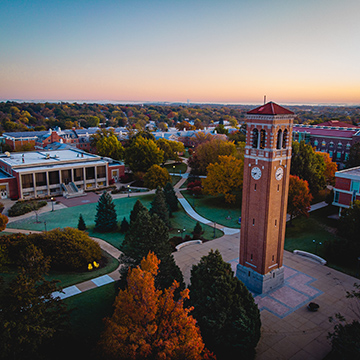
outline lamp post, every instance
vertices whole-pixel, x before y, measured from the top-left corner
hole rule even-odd
[[[214,222],[214,233],[213,238],[215,238],[216,226],[216,222]]]
[[[175,165],[173,165],[173,172],[175,175]]]
[[[128,197],[130,197],[130,185],[127,185],[128,191]]]
[[[319,244],[321,247],[322,243],[323,242],[318,242],[315,240],[313,240],[313,242],[315,245],[315,253],[317,256],[317,250]]]
[[[55,198],[51,197],[52,209],[52,213],[54,210],[54,199]]]
[[[46,232],[47,232],[46,221],[44,221],[45,231]]]

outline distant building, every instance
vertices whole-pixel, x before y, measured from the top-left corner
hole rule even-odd
[[[106,187],[112,182],[117,181],[125,173],[125,165],[121,162],[91,154],[86,153],[76,149],[66,149],[64,150],[42,151],[35,151],[20,153],[8,153],[0,156],[0,192],[1,198],[23,199],[62,195],[69,197],[79,195],[86,190],[99,189]]]
[[[355,126],[337,121],[329,121],[324,123],[316,125],[312,125],[294,124],[293,129],[293,141],[300,141],[304,139],[305,143],[310,143],[317,150],[315,151],[327,152],[333,161],[339,164],[340,168],[342,167],[348,158],[351,146],[360,141],[360,127]]]
[[[360,166],[336,172],[335,175],[334,199],[333,204],[339,207],[339,211],[340,213],[342,208],[349,208],[351,203],[356,200],[360,200]]]

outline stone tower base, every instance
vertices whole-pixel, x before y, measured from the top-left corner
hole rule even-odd
[[[256,294],[260,294],[267,293],[277,288],[282,286],[284,282],[284,267],[277,268],[264,275],[258,273],[252,269],[239,264],[237,266],[236,277],[245,284],[248,289]]]

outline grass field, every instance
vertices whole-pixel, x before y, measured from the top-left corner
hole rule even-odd
[[[124,239],[124,235],[119,232],[105,233],[99,233],[94,231],[96,208],[97,203],[93,203],[64,209],[57,210],[53,212],[44,213],[39,215],[39,219],[40,223],[36,223],[35,215],[26,219],[15,221],[8,225],[9,228],[15,228],[41,231],[45,230],[45,221],[47,230],[57,228],[72,227],[77,228],[78,220],[80,213],[82,214],[90,236],[101,238],[116,247],[119,248]],[[114,201],[118,218],[119,225],[125,216],[129,222],[129,215],[135,203],[138,199],[149,209],[151,205],[154,195],[145,195],[141,196],[134,196],[116,199]],[[187,229],[183,234],[184,238],[188,233],[190,236],[197,222],[187,215],[179,204],[179,210],[173,214],[173,218],[171,218],[171,222],[173,229],[170,233],[170,237],[178,235],[178,229]],[[208,240],[213,239],[214,232],[212,226],[202,225],[204,232],[203,237]],[[215,237],[219,237],[223,234],[220,230],[216,230]]]
[[[241,214],[241,200],[239,194],[238,194],[236,202],[234,204],[230,204],[226,203],[223,196],[218,196],[216,197],[208,195],[202,195],[195,197],[190,194],[185,190],[181,193],[193,207],[197,213],[209,220],[216,222],[227,227],[236,228],[240,228],[238,221]]]
[[[326,248],[326,244],[340,238],[336,233],[336,220],[327,217],[338,213],[338,208],[331,206],[327,206],[327,207],[311,212],[309,218],[302,217],[293,220],[293,227],[288,222],[285,238],[285,250],[292,251],[297,249],[309,252],[317,255],[328,261],[327,267],[328,266],[352,276],[356,276],[357,270],[356,265],[352,266],[345,266],[327,260]]]

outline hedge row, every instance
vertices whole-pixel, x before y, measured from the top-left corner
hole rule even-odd
[[[46,205],[48,201],[41,200],[43,201],[25,201],[19,200],[21,201],[18,201],[9,209],[8,214],[11,217],[19,216],[38,209]]]

